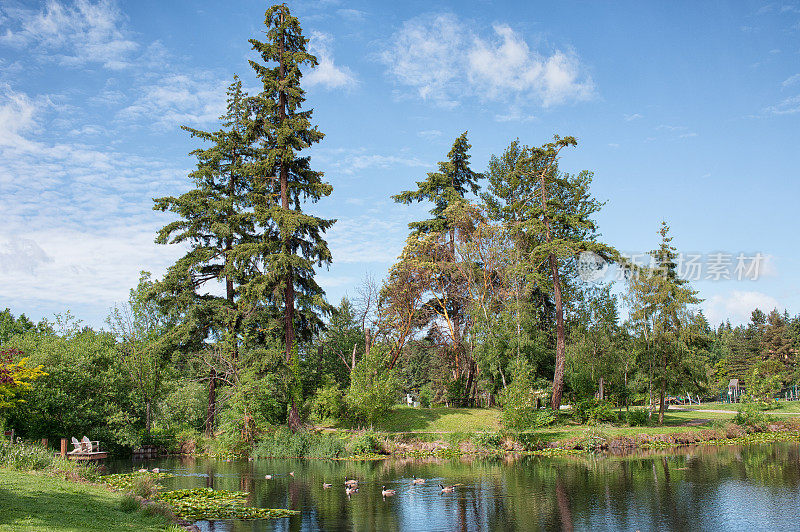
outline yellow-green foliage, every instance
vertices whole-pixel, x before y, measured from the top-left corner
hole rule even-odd
[[[14,349],[11,349],[0,352],[0,410],[6,409],[24,400],[19,396],[30,389],[33,381],[46,374],[43,370],[43,365],[33,366],[28,365],[28,357],[19,358],[17,362],[13,362],[13,358],[22,355],[22,351]]]

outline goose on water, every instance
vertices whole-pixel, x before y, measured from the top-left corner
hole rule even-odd
[[[385,498],[387,496],[391,496],[395,495],[396,491],[397,490],[391,489],[386,489],[385,486],[382,486],[382,494]]]
[[[444,486],[440,484],[440,486],[442,493],[450,493],[454,491],[455,487],[454,485],[448,486]]]

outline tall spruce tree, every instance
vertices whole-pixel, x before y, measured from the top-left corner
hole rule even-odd
[[[314,279],[314,266],[330,265],[331,255],[323,234],[335,222],[302,212],[301,204],[309,199],[313,202],[331,194],[332,186],[322,181],[323,173],[311,170],[309,157],[300,157],[299,152],[322,140],[323,134],[311,122],[312,110],[301,110],[305,97],[301,84],[301,67],[315,67],[318,60],[306,50],[308,39],[303,36],[298,19],[293,17],[285,4],[272,6],[265,12],[266,41],[250,40],[253,49],[260,54],[264,64],[251,60],[250,64],[263,84],[263,91],[248,101],[254,114],[249,134],[255,143],[255,155],[248,172],[255,177],[254,212],[259,224],[274,229],[250,249],[251,256],[263,264],[264,275],[252,280],[244,289],[245,297],[252,300],[269,299],[279,309],[286,363],[291,367],[294,378],[288,424],[293,430],[300,426],[298,409],[299,393],[297,341],[310,341],[314,333],[322,327],[321,314],[331,313],[332,307],[324,300],[324,292]]]
[[[240,80],[236,77],[228,89],[227,109],[220,130],[208,132],[183,126],[193,136],[212,145],[207,148],[201,148],[191,152],[198,160],[196,169],[189,175],[196,187],[178,197],[155,198],[154,210],[170,211],[179,217],[158,232],[156,242],[160,244],[188,243],[189,249],[167,272],[162,280],[153,284],[153,292],[159,295],[161,302],[183,316],[180,327],[182,342],[189,350],[199,350],[208,338],[223,343],[223,347],[234,359],[238,352],[244,316],[240,303],[240,287],[256,273],[247,259],[246,247],[256,241],[256,220],[251,208],[252,181],[245,168],[253,155],[248,135],[247,95],[242,91]],[[209,396],[206,431],[212,433],[215,426],[217,374],[212,367],[208,376]],[[225,296],[210,294],[205,286],[210,282],[220,282],[225,284]]]

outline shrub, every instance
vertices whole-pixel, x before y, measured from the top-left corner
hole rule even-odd
[[[174,513],[169,505],[163,502],[149,502],[143,506],[142,511],[144,515],[153,517],[158,516],[171,520],[175,518]]]
[[[539,418],[540,412],[545,412],[536,408],[542,404],[541,396],[545,394],[547,383],[535,380],[533,368],[526,361],[519,361],[512,370],[513,374],[513,379],[510,385],[503,390],[500,397],[503,408],[501,419],[504,426],[509,429],[522,431],[539,426],[545,426],[538,423],[551,423],[544,418]]]
[[[303,431],[293,433],[287,428],[282,426],[267,431],[263,434],[254,451],[255,456],[262,458],[294,458],[298,457],[321,458],[339,458],[346,454],[347,450],[343,440],[334,434],[318,433]]]
[[[340,419],[345,411],[344,394],[336,382],[330,376],[326,376],[324,384],[316,390],[311,403],[311,414],[315,419],[319,421],[327,419]]]
[[[140,508],[140,502],[133,493],[127,493],[122,496],[120,503],[120,508],[123,512],[128,513],[132,513]]]
[[[158,489],[153,478],[143,476],[135,479],[134,481],[132,490],[134,494],[145,499],[152,499],[157,493]]]
[[[433,402],[434,394],[430,384],[426,384],[420,388],[419,394],[419,398],[420,406],[424,408],[430,408]]]
[[[382,449],[378,437],[373,432],[367,431],[362,433],[361,433],[352,440],[350,444],[350,451],[352,455],[361,455],[376,454]]]
[[[516,438],[517,442],[522,446],[523,450],[528,451],[533,451],[538,450],[544,448],[544,443],[539,436],[533,433],[525,432],[517,434]]]
[[[502,436],[498,433],[485,431],[481,431],[473,434],[471,439],[474,444],[480,448],[489,449],[494,449],[499,448],[503,441]]]
[[[740,406],[736,415],[733,420],[734,423],[750,431],[759,432],[766,430],[767,426],[773,419],[762,411],[757,403],[747,403]]]
[[[618,421],[618,416],[610,402],[594,399],[590,399],[576,402],[573,406],[572,414],[574,419],[582,423],[592,425],[605,422],[614,422]]]
[[[639,426],[646,426],[650,423],[650,419],[649,410],[645,408],[633,408],[626,412],[625,417],[626,422],[632,427]]]
[[[587,450],[599,450],[607,446],[608,440],[608,435],[597,427],[588,427],[578,441],[578,446]]]
[[[345,399],[351,413],[357,422],[371,426],[377,421],[386,416],[396,402],[399,386],[395,370],[387,370],[384,362],[385,354],[382,349],[376,347],[371,350],[369,356],[364,356],[357,364],[351,374],[351,383]]]

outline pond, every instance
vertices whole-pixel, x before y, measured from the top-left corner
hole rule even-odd
[[[638,453],[626,456],[592,455],[553,458],[520,456],[515,459],[392,459],[372,461],[272,460],[226,461],[203,458],[170,458],[146,461],[120,461],[108,463],[110,472],[123,472],[142,467],[158,467],[177,476],[164,480],[165,489],[204,487],[249,492],[251,506],[300,510],[298,516],[274,520],[197,522],[202,531],[248,532],[280,530],[379,530],[384,531],[459,530],[795,530],[800,522],[800,455],[797,442],[739,446],[704,446]],[[348,497],[343,486],[345,478],[359,479],[359,491]],[[382,486],[396,490],[395,496],[382,497]],[[438,484],[456,485],[452,493],[443,493]],[[427,479],[424,484],[412,485],[414,476]]]

